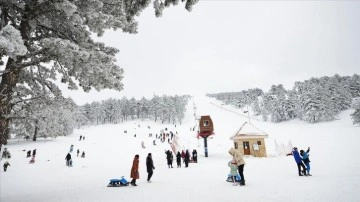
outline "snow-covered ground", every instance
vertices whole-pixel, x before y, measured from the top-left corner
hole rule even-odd
[[[0,202],[21,202],[34,201],[39,202],[82,201],[86,202],[95,201],[219,201],[360,201],[360,159],[357,153],[360,140],[360,127],[352,125],[349,115],[351,111],[344,111],[336,121],[311,124],[295,120],[282,123],[274,123],[251,120],[254,125],[269,134],[266,144],[269,157],[263,158],[245,157],[246,164],[244,171],[246,186],[235,186],[225,181],[229,170],[227,163],[231,158],[227,151],[234,144],[229,139],[247,119],[240,110],[231,108],[207,97],[196,97],[189,102],[185,119],[182,125],[161,124],[148,121],[131,121],[119,124],[111,124],[89,127],[77,130],[70,136],[57,138],[53,140],[40,140],[36,142],[11,140],[7,146],[12,155],[7,173],[0,170]],[[178,133],[181,149],[197,150],[199,155],[198,164],[191,163],[188,168],[167,168],[165,150],[170,148],[169,144],[156,141],[156,147],[152,143],[155,136],[164,128]],[[274,141],[286,144],[290,141],[301,150],[311,146],[310,156],[312,177],[298,177],[297,167],[292,156],[276,156]],[[195,125],[193,102],[196,106],[196,115],[210,115],[213,121],[216,135],[208,141],[209,157],[204,157],[203,140],[195,139],[195,133],[189,129]],[[138,186],[110,188],[106,187],[110,179],[125,176],[128,180],[134,154],[140,154],[140,178],[137,182]],[[145,159],[151,151],[155,166],[152,183],[145,182],[147,177]],[[65,166],[65,157],[71,145],[74,145],[73,160],[74,166],[70,168]],[[36,164],[30,164],[25,151],[37,148]],[[77,148],[86,153],[86,158],[75,157]],[[85,135],[86,141],[79,141],[79,135]],[[145,142],[146,149],[141,149],[141,141]],[[151,132],[154,137],[148,137]]]

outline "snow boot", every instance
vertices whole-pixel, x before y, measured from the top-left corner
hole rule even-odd
[[[240,180],[240,186],[245,186],[245,180]]]

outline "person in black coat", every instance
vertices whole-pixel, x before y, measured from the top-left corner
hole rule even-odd
[[[185,166],[186,167],[188,167],[188,164],[190,160],[190,154],[188,150],[186,150],[185,155],[185,160],[184,158]]]
[[[181,167],[181,152],[180,154],[179,150],[176,156],[177,166],[178,168]]]
[[[173,158],[172,152],[169,150],[168,150],[165,152],[167,157],[166,156],[168,166],[169,168],[173,168],[172,164]]]
[[[66,159],[66,165],[69,166],[70,166],[71,158],[71,156],[69,152],[66,156],[65,161]]]
[[[150,180],[153,174],[153,170],[155,169],[154,164],[152,159],[152,155],[153,154],[149,153],[146,159],[146,164],[148,175],[147,182],[151,182]]]
[[[197,163],[197,151],[194,149],[192,153],[192,158],[194,163]]]

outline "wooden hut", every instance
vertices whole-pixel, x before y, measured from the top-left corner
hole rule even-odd
[[[199,123],[199,133],[209,132],[213,132],[214,130],[214,128],[212,120],[209,115],[204,115],[206,116],[201,116]]]
[[[230,138],[230,139],[234,141],[234,148],[238,150],[244,155],[251,155],[255,157],[267,157],[265,141],[264,139],[268,137],[268,134],[262,131],[256,127],[252,124],[247,122],[245,122],[235,134],[235,135]]]

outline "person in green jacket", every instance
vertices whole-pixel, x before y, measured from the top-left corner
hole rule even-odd
[[[232,160],[228,162],[228,166],[230,167],[230,174],[232,178],[233,182],[233,185],[236,186],[237,184],[236,180],[236,176],[238,173],[238,165],[237,167],[236,162],[233,158]]]

